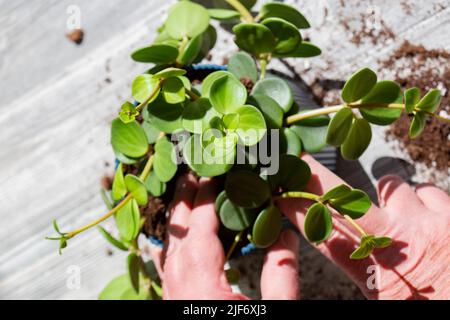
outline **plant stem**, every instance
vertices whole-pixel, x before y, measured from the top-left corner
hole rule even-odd
[[[187,89],[185,89],[185,90],[187,94],[191,99],[193,101],[197,100],[201,97],[199,96],[192,91]]]
[[[367,234],[362,228],[362,227],[357,224],[355,220],[353,220],[350,216],[346,215],[344,215],[344,217],[363,237],[366,236],[367,236]]]
[[[181,66],[182,64],[181,65],[180,59],[184,53],[184,52],[189,41],[189,38],[186,36],[184,36],[178,47],[179,54],[176,60],[177,64]]]
[[[239,12],[243,20],[250,23],[254,22],[254,19],[250,12],[247,9],[239,0],[226,0],[227,3],[231,5],[234,9]]]
[[[450,118],[446,118],[434,113],[430,112],[426,112],[427,114],[436,118],[440,120],[445,122],[450,123]]]
[[[237,234],[232,245],[228,251],[226,257],[225,261],[227,261],[229,260],[237,245],[240,241],[244,230],[243,230]]]
[[[159,92],[159,91],[161,88],[162,81],[159,81],[157,85],[156,85],[148,99],[141,103],[136,107],[136,111],[140,112]]]
[[[264,57],[260,59],[260,69],[261,67],[260,76],[260,80],[261,80],[265,79],[267,66],[268,62],[268,58],[266,57]]]
[[[318,201],[320,200],[320,196],[317,195],[312,193],[304,192],[286,192],[277,198],[301,198],[308,199],[314,201]]]

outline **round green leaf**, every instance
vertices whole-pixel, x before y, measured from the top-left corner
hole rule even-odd
[[[240,51],[234,54],[230,59],[228,63],[228,70],[238,79],[250,79],[254,83],[256,82],[258,77],[258,73],[256,64],[254,60],[250,55],[245,52]]]
[[[218,112],[223,114],[232,113],[245,104],[247,97],[247,91],[244,85],[232,75],[225,75],[215,80],[211,87],[210,92],[210,100],[212,105]]]
[[[353,113],[351,109],[347,107],[344,107],[337,112],[331,120],[328,127],[327,131],[327,135],[326,139],[327,143],[336,147],[340,146],[344,142],[347,137],[351,127],[353,119]]]
[[[130,278],[128,274],[124,274],[111,280],[99,295],[98,299],[101,300],[120,300],[124,292],[129,289],[132,289],[130,281]]]
[[[165,80],[164,81],[162,87],[162,94],[166,102],[170,104],[175,104],[183,102],[185,99],[185,88],[183,83],[179,78],[175,77],[172,77]]]
[[[288,53],[294,51],[298,47],[302,40],[301,35],[296,26],[289,22],[280,18],[267,18],[261,23],[270,29],[276,40],[276,45],[274,49],[274,53],[279,53],[283,54]]]
[[[155,44],[148,47],[140,48],[133,52],[131,56],[134,61],[146,63],[165,64],[169,64],[175,61],[178,55],[178,49],[172,45],[162,44]]]
[[[279,106],[277,102],[268,96],[261,94],[256,94],[250,97],[249,102],[260,110],[264,118],[269,129],[278,129],[282,127],[283,119],[283,109]]]
[[[144,182],[146,188],[149,193],[154,197],[159,197],[165,193],[166,189],[166,183],[163,182],[159,180],[155,173],[155,171],[151,171],[150,173]]]
[[[130,278],[130,282],[133,288],[136,293],[139,293],[139,273],[140,263],[139,258],[136,253],[132,252],[128,255],[127,260],[128,273]]]
[[[261,112],[255,107],[248,105],[244,105],[236,110],[236,114],[238,115],[238,120],[236,130],[236,132],[240,139],[238,143],[248,146],[254,145],[260,141],[266,132],[266,126],[264,118]]]
[[[211,49],[215,46],[217,39],[217,34],[216,29],[212,26],[210,24],[206,31],[202,34],[202,43],[201,47],[200,52],[197,56],[194,62],[201,62],[208,54]]]
[[[227,174],[225,185],[227,196],[233,203],[241,207],[248,208],[255,208],[260,206],[270,198],[270,189],[268,183],[262,179],[259,175],[250,171],[238,170],[236,171],[232,171]]]
[[[112,186],[112,199],[116,201],[120,200],[121,199],[126,195],[127,191],[127,189],[125,183],[123,172],[123,168],[122,163],[120,163],[116,170],[114,180]]]
[[[148,74],[144,74],[137,76],[134,80],[132,84],[132,95],[135,100],[141,103],[147,100],[153,94],[155,89],[159,87],[159,80],[152,75]],[[158,95],[156,93],[152,99],[152,101],[155,100]]]
[[[346,103],[350,103],[355,102],[359,100],[368,94],[375,85],[377,81],[377,76],[372,70],[367,68],[363,68],[353,74],[350,78],[345,84],[343,89],[341,95],[343,99]]]
[[[182,124],[184,129],[192,133],[202,134],[205,129],[209,127],[209,123],[212,118],[220,115],[211,105],[210,101],[206,98],[203,97],[189,103],[183,112],[182,118]]]
[[[205,177],[210,177],[222,175],[231,169],[234,163],[237,149],[233,148],[229,152],[220,157],[212,157],[210,153],[203,149],[201,142],[201,135],[194,134],[187,141],[183,149],[183,155],[190,168],[200,176]]]
[[[151,123],[151,121],[144,121],[141,125],[147,137],[148,143],[150,144],[154,144],[159,136],[160,136],[161,132],[156,126]],[[148,114],[146,111],[145,114]]]
[[[327,125],[321,126],[306,126],[297,124],[290,127],[299,137],[301,139],[303,148],[306,151],[310,153],[314,153],[318,152],[326,146]]]
[[[267,53],[271,53],[275,49],[276,43],[275,38],[270,29],[263,25],[258,23],[241,23],[233,27],[233,31],[235,35],[235,41],[239,48],[243,50],[251,53],[257,56]]]
[[[177,167],[175,151],[173,144],[169,141],[167,137],[162,137],[156,142],[155,146],[154,161],[153,165],[154,171],[156,175],[161,182],[167,182],[171,180],[177,171]]]
[[[311,43],[306,41],[302,41],[297,47],[294,51],[283,54],[281,53],[274,53],[274,57],[282,58],[291,57],[302,58],[306,58],[318,56],[322,53],[320,48]]]
[[[420,89],[416,87],[412,87],[414,88],[407,89],[404,93],[404,99],[405,109],[408,114],[412,114],[414,110],[416,105],[420,100]]]
[[[425,112],[417,111],[419,112],[416,112],[411,123],[409,130],[409,136],[412,140],[413,139],[420,135],[424,129],[426,125],[426,121],[427,115]]]
[[[112,121],[111,132],[111,143],[114,149],[115,150],[127,156],[134,158],[138,158],[143,156],[147,153],[148,149],[148,143],[146,135],[144,131],[141,127],[136,121],[130,123],[124,124],[120,119],[116,119]]]
[[[196,58],[200,52],[202,48],[203,40],[203,36],[204,35],[200,34],[190,40],[187,44],[179,59],[179,63],[186,65],[192,63]]]
[[[359,260],[364,259],[370,256],[373,250],[373,246],[369,243],[371,242],[362,242],[360,246],[350,255],[350,259],[357,260]]]
[[[372,242],[375,248],[385,248],[391,245],[393,241],[392,240],[391,238],[383,236],[384,237],[374,237],[372,240]]]
[[[257,213],[253,210],[249,210],[238,206],[234,204],[228,199],[223,202],[220,208],[219,214],[222,224],[227,228],[234,231],[241,231],[249,227],[252,222],[256,219]]]
[[[211,89],[211,87],[216,80],[224,76],[228,75],[232,76],[232,74],[226,71],[217,71],[210,74],[203,80],[202,85],[201,84],[202,97],[209,98]]]
[[[370,125],[365,119],[355,119],[351,127],[347,137],[341,147],[341,153],[344,159],[351,160],[356,160],[362,155],[369,145],[372,137],[372,133]]]
[[[288,154],[280,155],[279,162],[279,169],[277,173],[268,177],[270,183],[273,190],[276,190],[281,187],[284,192],[289,191],[299,191],[304,188],[309,181],[311,177],[311,171],[307,163],[302,160],[297,156],[292,155]]]
[[[129,157],[118,151],[114,149],[114,147],[113,146],[113,151],[115,155],[115,158],[121,162],[121,163],[130,165],[135,163],[138,162],[139,158],[135,158]]]
[[[284,80],[275,77],[271,77],[257,82],[252,91],[252,95],[263,95],[267,96],[271,98],[278,103],[285,113],[289,111],[292,106],[294,100],[292,91],[288,84]]]
[[[299,138],[295,132],[289,128],[282,128],[280,131],[280,154],[290,154],[295,156],[299,156],[301,153],[301,142]]]
[[[400,86],[395,81],[379,81],[365,97],[361,101],[362,104],[386,104],[393,103],[402,99]],[[401,115],[403,109],[385,108],[374,108],[361,108],[360,111],[362,116],[369,122],[380,125],[387,125],[392,123],[398,119]]]
[[[441,100],[441,93],[439,89],[432,89],[417,103],[416,107],[417,109],[433,113],[436,111],[440,104]]]
[[[347,215],[354,219],[357,219],[361,217],[368,211],[371,206],[371,202],[370,199],[366,193],[358,189],[354,189],[345,196],[337,199],[332,199],[328,202],[333,208],[343,215]]]
[[[226,9],[214,8],[212,9],[208,9],[208,12],[211,18],[218,20],[228,20],[236,18],[239,18],[240,16],[239,12],[238,12],[234,10]]]
[[[259,14],[263,20],[264,19],[272,17],[276,17],[281,18],[288,21],[294,25],[298,28],[302,29],[306,28],[310,28],[310,24],[307,20],[298,10],[291,6],[283,3],[272,2],[270,3],[266,3],[261,9]]]
[[[226,191],[224,190],[221,192],[220,192],[216,199],[215,204],[215,209],[216,213],[219,213],[222,206],[227,199],[228,199],[226,195]]]
[[[165,23],[165,29],[172,38],[179,39],[186,37],[192,38],[204,32],[208,28],[210,19],[208,11],[203,6],[187,1],[181,1],[171,8],[169,15]]]
[[[147,112],[150,122],[161,131],[168,133],[172,133],[182,128],[182,117],[183,109],[182,104],[168,104],[162,96],[161,96],[147,106]]]
[[[162,70],[155,74],[154,73],[154,78],[161,79],[165,79],[173,77],[177,77],[182,76],[186,74],[186,70],[177,68],[170,67]]]
[[[278,208],[274,206],[270,206],[262,211],[258,216],[253,226],[252,235],[252,241],[257,247],[264,248],[268,247],[275,243],[278,238],[282,228],[282,217],[281,213]]]
[[[139,114],[139,112],[137,112],[135,106],[131,103],[127,101],[121,106],[121,110],[119,114],[119,118],[120,118],[122,122],[127,123],[133,122]]]
[[[127,174],[129,175],[126,175],[124,180],[127,188],[139,205],[146,205],[148,202],[148,197],[146,188],[144,184],[140,178],[131,174]]]
[[[125,290],[120,299],[121,300],[127,301],[128,300],[130,301],[151,300],[152,297],[151,297],[149,292],[145,290],[146,288],[144,287],[143,289],[141,286],[141,289],[139,293],[136,292],[134,288],[130,288],[126,290]]]
[[[304,222],[304,227],[305,233],[309,241],[318,244],[328,239],[331,234],[333,227],[331,214],[328,208],[324,205],[320,203],[314,203],[308,210]]]
[[[124,243],[120,241],[115,238],[107,231],[102,227],[100,226],[98,226],[98,228],[103,237],[112,245],[117,248],[123,251],[128,251],[129,249]]]
[[[333,188],[320,197],[322,201],[328,201],[332,199],[338,199],[346,196],[349,195],[352,189],[346,185],[342,184]]]
[[[126,203],[125,206],[118,211],[115,216],[116,225],[119,231],[121,238],[125,241],[129,242],[136,238],[139,233],[140,229],[140,213],[139,209],[138,204],[135,199],[132,199]]]

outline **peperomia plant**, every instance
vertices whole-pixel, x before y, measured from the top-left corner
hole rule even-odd
[[[257,247],[266,248],[276,241],[282,228],[282,216],[275,199],[291,197],[308,199],[313,202],[306,214],[304,229],[308,240],[317,244],[327,240],[333,229],[333,215],[342,215],[361,235],[361,244],[349,258],[356,259],[368,258],[373,249],[389,246],[393,240],[382,235],[369,235],[354,221],[365,215],[371,205],[370,199],[363,191],[340,185],[320,195],[303,191],[311,177],[310,167],[299,157],[302,152],[316,153],[328,144],[340,148],[343,158],[350,160],[359,159],[371,142],[371,124],[387,125],[397,120],[404,111],[412,117],[410,135],[413,139],[422,131],[429,116],[449,121],[435,113],[441,100],[439,89],[430,90],[422,99],[418,88],[411,88],[402,93],[399,85],[393,81],[379,80],[372,70],[364,68],[352,75],[342,88],[342,105],[312,109],[295,104],[290,86],[283,79],[266,74],[267,63],[274,58],[318,56],[321,52],[319,48],[303,40],[299,29],[311,27],[305,17],[296,8],[277,2],[264,4],[258,14],[249,11],[256,1],[202,1],[208,7],[189,1],[181,1],[170,8],[167,18],[152,45],[137,50],[130,55],[135,61],[153,64],[152,68],[134,79],[131,94],[135,102],[125,101],[111,127],[111,144],[118,162],[111,192],[102,191],[103,198],[110,211],[99,219],[79,229],[65,233],[53,222],[58,236],[49,239],[60,241],[60,250],[66,247],[69,239],[113,216],[120,236],[116,238],[99,226],[100,231],[109,242],[120,250],[129,251],[127,262],[129,274],[114,279],[100,295],[100,299],[148,299],[161,297],[160,283],[151,263],[143,260],[137,239],[145,222],[142,209],[150,200],[164,195],[182,165],[201,177],[224,177],[223,190],[216,199],[216,210],[224,227],[237,234],[227,253],[227,261],[239,242],[248,241]],[[201,61],[215,45],[216,31],[210,23],[211,18],[233,25],[236,45],[242,50],[231,57],[227,69],[210,73],[201,83],[191,82],[186,73],[190,64]]]

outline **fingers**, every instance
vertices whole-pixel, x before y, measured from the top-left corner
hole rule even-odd
[[[418,197],[422,202],[429,210],[434,211],[439,213],[450,214],[450,196],[446,192],[439,188],[431,184],[420,184],[416,186],[416,193]]]
[[[154,244],[150,243],[149,246],[150,254],[157,271],[160,278],[163,279],[163,266],[162,262],[163,258],[163,248]]]
[[[195,208],[190,216],[189,225],[189,232],[193,234],[199,233],[204,233],[217,234],[219,226],[219,222],[214,206],[215,201],[217,192],[216,184],[213,179],[206,178],[202,178],[199,182],[199,187],[198,192],[195,198],[194,206]]]
[[[296,234],[290,230],[286,230],[281,235],[277,242],[273,246],[269,248],[265,258],[261,278],[261,289],[262,299],[270,299],[289,300],[298,299],[299,295],[298,262],[299,240]]]
[[[423,213],[425,208],[422,202],[412,188],[400,177],[393,175],[388,175],[383,177],[379,180],[377,189],[380,205],[390,212],[389,213],[393,216],[404,215],[410,215],[416,213]]]
[[[187,233],[190,213],[193,207],[194,200],[198,189],[198,183],[192,174],[188,174],[179,178],[177,182],[174,198],[169,211],[168,235],[166,249],[167,247],[167,254],[171,254],[175,249],[183,237],[185,237]]]

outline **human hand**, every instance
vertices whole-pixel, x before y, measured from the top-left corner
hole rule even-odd
[[[359,287],[367,298],[378,299],[450,299],[450,197],[439,188],[426,184],[417,186],[415,191],[398,176],[385,176],[378,183],[378,194],[380,209],[373,204],[368,213],[357,221],[368,234],[390,236],[393,240],[392,246],[376,251],[368,258],[363,260],[352,260],[348,258],[359,242],[359,234],[347,225],[344,219],[337,216],[334,220],[334,231],[328,240],[316,248],[349,275]],[[320,195],[335,186],[344,183],[341,179],[320,164],[309,155],[305,155],[301,158],[306,161],[311,168],[313,176],[306,190]],[[303,199],[279,199],[277,205],[304,234],[303,226],[305,214],[311,202]]]
[[[170,215],[167,240],[164,250],[152,245],[152,255],[163,282],[163,299],[247,299],[245,295],[233,293],[224,272],[225,256],[223,248],[217,234],[219,226],[219,221],[214,208],[216,193],[214,181],[209,179],[202,179],[198,182],[192,175],[185,175],[178,180],[173,202],[169,211]],[[277,242],[267,250],[261,277],[261,293],[263,299],[295,299],[298,295],[298,261],[297,257],[299,244],[298,236],[291,231],[284,231]]]

